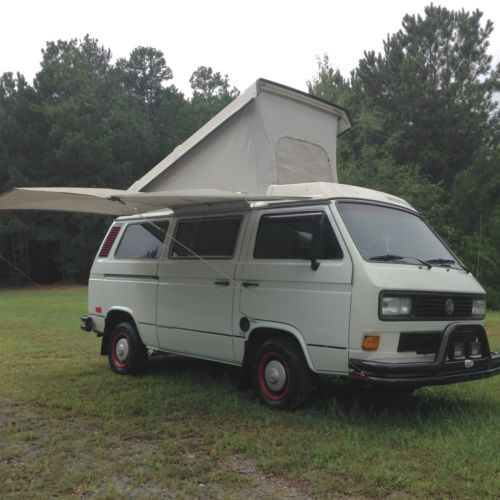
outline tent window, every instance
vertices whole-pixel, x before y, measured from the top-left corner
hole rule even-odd
[[[281,137],[276,145],[277,184],[291,184],[307,182],[334,182],[330,161],[327,153],[324,148],[319,145],[299,139],[290,137]]]
[[[165,237],[168,226],[168,221],[160,222],[148,222],[137,224],[129,224],[126,228],[125,232],[115,253],[115,259],[134,259],[155,260],[159,259],[162,253]]]

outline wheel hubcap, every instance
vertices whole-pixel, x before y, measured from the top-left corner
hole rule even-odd
[[[126,338],[122,338],[117,342],[115,351],[118,359],[121,363],[125,362],[128,356],[129,350],[129,346],[128,341]]]
[[[271,360],[267,365],[265,369],[265,383],[272,391],[276,392],[280,392],[284,387],[286,383],[286,371],[284,365],[280,361],[276,360]]]

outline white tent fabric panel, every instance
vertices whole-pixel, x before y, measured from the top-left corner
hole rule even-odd
[[[203,188],[233,191],[255,192],[247,187],[256,185],[258,173],[255,161],[255,135],[253,129],[253,123],[255,111],[254,103],[251,102],[237,114],[227,120],[200,143],[199,147],[191,149],[174,163],[164,170],[162,174],[151,181],[143,190],[149,192],[176,189],[196,189]],[[159,164],[168,163],[169,156]],[[235,165],[245,165],[245,168],[235,168]]]
[[[270,93],[261,93],[255,103],[259,119],[257,133],[259,145],[256,149],[256,162],[258,169],[267,173],[263,179],[265,184],[258,187],[265,193],[269,185],[310,182],[338,182],[336,167],[336,140],[338,129],[338,118],[323,110],[309,105],[301,101],[292,101],[283,96]],[[295,174],[292,182],[283,182],[279,179],[276,149],[280,140],[285,137],[305,141],[323,148],[326,154],[330,168],[329,172],[322,171],[314,168],[309,158],[304,158],[304,163],[295,165]]]
[[[259,194],[264,194],[269,185],[282,183],[321,182],[337,182],[336,161],[336,138],[339,133],[348,129],[350,125],[344,110],[299,91],[263,80],[258,80],[239,97],[144,176],[133,184],[128,190],[149,192],[174,189],[213,188]],[[279,175],[276,149],[282,137],[289,137],[315,145],[326,153],[326,158],[319,158],[319,148],[315,151],[302,149],[293,166],[289,160],[285,168],[291,176],[284,171]]]

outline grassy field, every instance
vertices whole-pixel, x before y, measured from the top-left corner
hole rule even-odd
[[[173,356],[153,358],[144,374],[132,378],[113,374],[99,351],[99,342],[94,335],[79,331],[79,316],[86,311],[86,289],[82,289],[0,291],[0,498],[35,498],[84,496],[102,498],[192,498],[325,498],[429,497],[442,498],[498,498],[500,490],[500,377],[460,385],[418,390],[411,399],[388,402],[366,402],[347,393],[342,385],[324,382],[307,409],[293,413],[274,412],[256,403],[251,392],[236,389],[237,369]],[[487,327],[493,349],[500,350],[500,313],[489,313]]]

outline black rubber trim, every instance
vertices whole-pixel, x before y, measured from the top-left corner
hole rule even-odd
[[[111,273],[108,273],[104,274],[105,279],[106,278],[110,278],[118,277],[125,278],[142,279],[157,280],[160,278],[156,275],[135,275],[131,274]]]
[[[445,385],[462,382],[477,380],[486,378],[500,374],[500,366],[484,370],[467,372],[456,374],[410,378],[399,377],[395,378],[388,378],[373,376],[368,376],[360,378],[350,375],[350,379],[359,383],[376,385],[384,387],[400,387],[415,388],[427,386],[441,385]]]
[[[314,347],[327,348],[341,350],[347,350],[347,347],[335,346],[328,345],[314,344],[307,344],[308,347]]]
[[[207,334],[229,337],[241,338],[241,336],[216,332],[207,331],[192,329],[183,328],[172,326],[158,325],[158,328],[173,329],[191,332]]]
[[[91,332],[93,329],[93,321],[91,317],[92,316],[85,315],[80,318],[81,322],[81,323],[80,327],[82,331]]]

